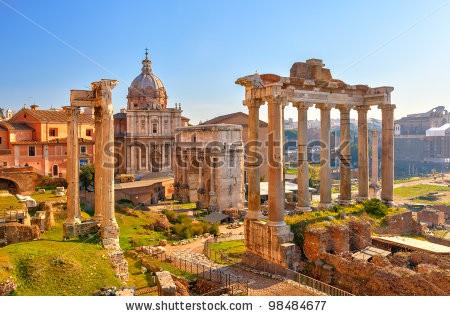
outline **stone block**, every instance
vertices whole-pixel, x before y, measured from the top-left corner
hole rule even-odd
[[[90,221],[86,221],[79,223],[64,223],[63,226],[63,234],[64,238],[68,239],[77,237],[82,236],[86,236],[91,234],[95,234],[97,233],[99,229],[99,224],[94,221],[88,220]]]
[[[157,281],[158,287],[159,292],[161,296],[175,296],[177,291],[176,285],[171,275],[168,271],[164,271],[160,272],[155,273]]]

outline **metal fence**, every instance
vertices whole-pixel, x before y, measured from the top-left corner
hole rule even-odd
[[[239,295],[248,295],[248,281],[244,278],[227,273],[218,268],[213,268],[191,260],[182,258],[169,254],[161,253],[153,257],[161,261],[169,264],[172,266],[206,280],[214,282],[223,287],[221,289],[227,288],[228,293],[238,293],[239,288]]]

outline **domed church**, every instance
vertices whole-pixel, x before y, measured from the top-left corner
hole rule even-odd
[[[119,149],[118,162],[115,172],[144,175],[151,173],[171,172],[173,170],[176,128],[187,126],[189,119],[182,116],[181,104],[175,103],[174,109],[167,107],[168,97],[163,82],[152,72],[152,62],[149,58],[146,49],[145,58],[142,62],[141,72],[132,82],[128,89],[127,102],[127,108],[114,115],[114,127],[116,145]]]

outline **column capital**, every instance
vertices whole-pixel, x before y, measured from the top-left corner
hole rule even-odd
[[[337,109],[342,113],[350,112],[350,111],[353,107],[352,105],[344,104],[338,104],[334,107]]]
[[[69,122],[73,120],[73,118],[77,117],[79,115],[80,111],[78,107],[68,106],[63,107],[63,108],[66,112],[68,115],[68,120]]]
[[[256,98],[254,99],[247,99],[243,101],[243,105],[248,107],[249,108],[258,108],[266,102],[262,99],[260,98]]]
[[[335,107],[335,105],[334,104],[324,103],[318,103],[314,106],[318,109],[326,111],[330,111],[331,109]]]
[[[354,108],[357,112],[364,111],[366,112],[371,109],[371,106],[367,105],[357,105],[359,106],[355,106]]]
[[[382,105],[378,105],[378,109],[385,110],[393,110],[397,107],[396,106],[395,104],[380,104]]]
[[[274,103],[281,104],[283,107],[287,105],[287,98],[279,95],[269,95],[264,98],[267,103],[269,104]]]
[[[295,107],[299,109],[300,111],[300,109],[304,110],[308,110],[309,108],[313,106],[313,103],[300,101],[298,102],[292,102],[293,107]]]

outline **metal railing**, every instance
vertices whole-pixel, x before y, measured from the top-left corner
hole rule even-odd
[[[162,253],[154,256],[152,256],[162,262],[168,263],[172,266],[196,276],[201,277],[206,280],[214,282],[220,285],[224,288],[228,288],[228,294],[233,293],[239,293],[239,295],[248,295],[248,281],[241,277],[227,273],[218,268],[213,268],[191,260],[185,259],[173,255]]]

